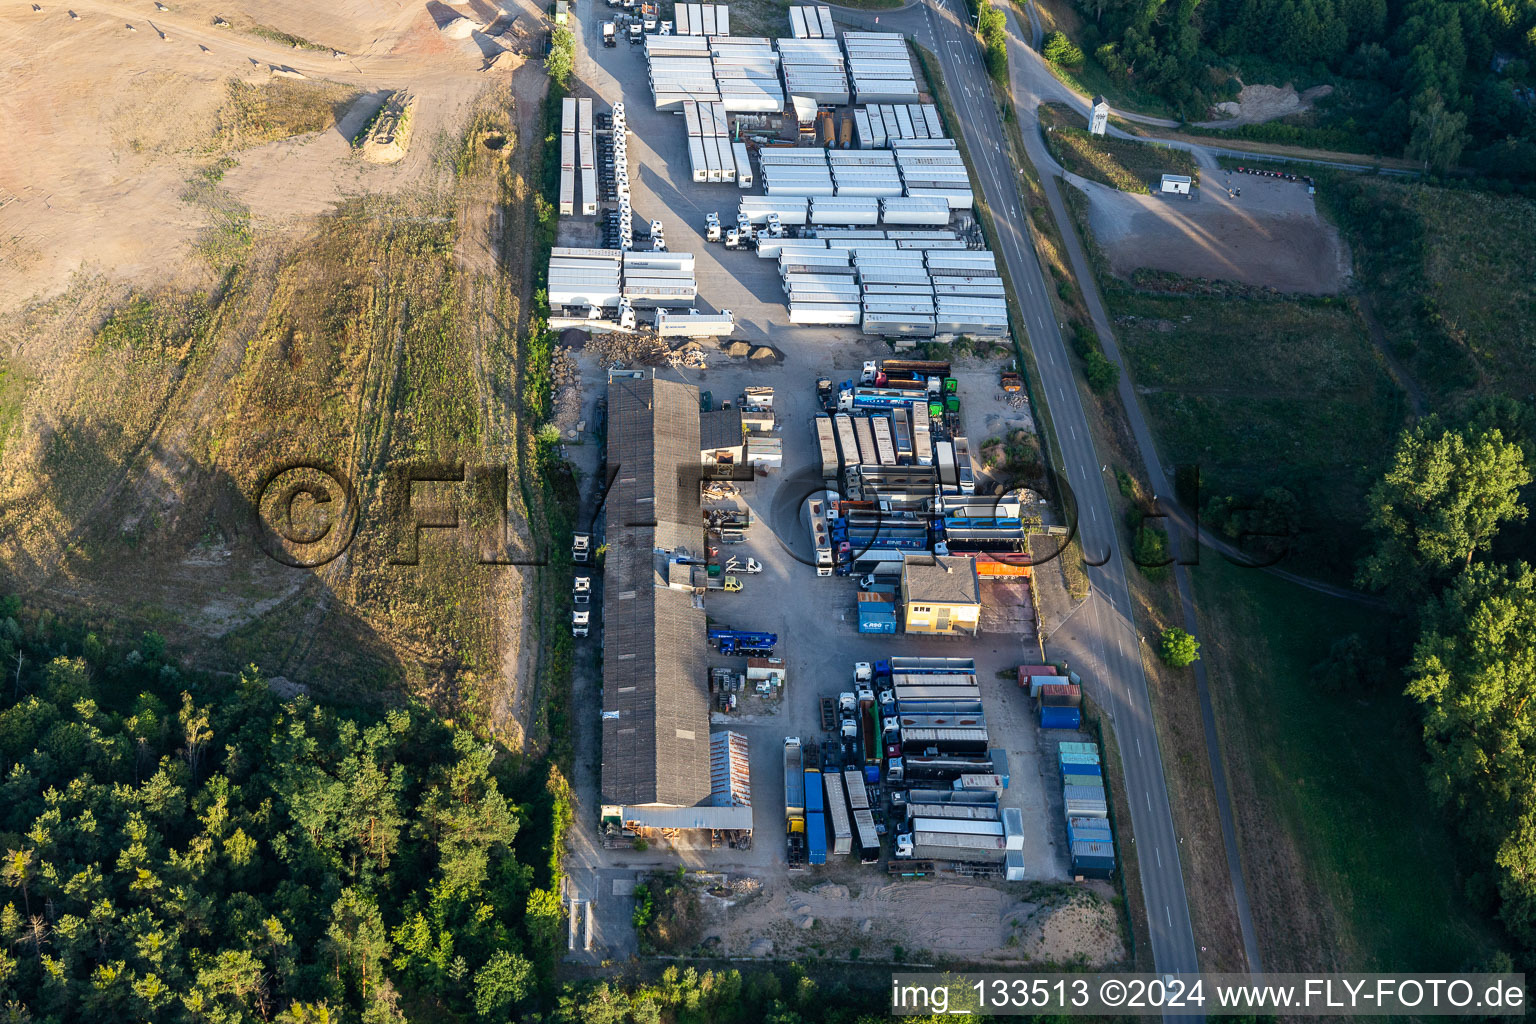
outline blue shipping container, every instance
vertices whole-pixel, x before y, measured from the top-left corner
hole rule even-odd
[[[1069,826],[1068,831],[1069,841],[1074,843],[1079,842],[1091,842],[1112,843],[1112,833],[1109,829],[1087,828],[1076,828]]]
[[[866,784],[874,785],[879,783],[880,779],[880,770],[878,765],[866,765],[864,770]]]
[[[805,796],[807,813],[824,813],[823,785],[820,771],[808,770],[805,773]]]
[[[1073,707],[1041,707],[1040,712],[1040,728],[1045,729],[1066,729],[1075,730],[1081,727],[1081,718],[1080,709]]]
[[[1060,768],[1063,775],[1102,776],[1102,767],[1097,764],[1090,764],[1062,762]]]
[[[1115,864],[1113,845],[1097,842],[1072,842],[1071,847],[1071,860],[1073,873],[1087,877],[1107,878],[1111,875]]]
[[[882,634],[895,635],[897,622],[894,615],[882,615],[868,614],[861,608],[859,616],[858,632],[862,634]]]
[[[1005,750],[999,748],[988,751],[993,765],[993,774],[999,775],[1004,789],[1008,788],[1010,779],[1007,756]]]
[[[826,863],[827,854],[826,831],[824,814],[820,812],[807,813],[807,837],[808,859],[809,863],[815,865],[821,865]]]

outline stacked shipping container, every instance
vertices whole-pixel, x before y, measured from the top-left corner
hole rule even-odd
[[[1108,818],[1100,757],[1097,744],[1089,742],[1062,741],[1058,745],[1058,765],[1062,773],[1072,874],[1081,877],[1109,878],[1113,872],[1115,863],[1112,829]]]

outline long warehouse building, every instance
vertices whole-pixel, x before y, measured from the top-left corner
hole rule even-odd
[[[606,505],[606,558],[603,607],[606,655],[603,661],[601,800],[603,818],[631,828],[750,830],[752,809],[743,805],[731,764],[745,761],[745,741],[739,738],[714,745],[722,764],[712,765],[707,668],[707,623],[704,609],[696,604],[691,587],[671,586],[679,557],[700,557],[705,549],[698,480],[679,475],[677,467],[698,465],[701,434],[698,390],[678,383],[616,375],[609,385],[609,462],[616,474]]]

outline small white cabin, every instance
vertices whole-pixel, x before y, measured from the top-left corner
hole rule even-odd
[[[1187,195],[1191,194],[1192,177],[1184,175],[1164,174],[1161,179],[1161,192]]]

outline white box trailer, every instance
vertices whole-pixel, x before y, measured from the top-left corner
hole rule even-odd
[[[749,189],[753,187],[754,181],[750,158],[746,145],[742,142],[735,142],[732,147],[736,170],[737,186],[742,189]]]
[[[810,210],[810,223],[815,224],[865,224],[872,225],[878,223],[878,201],[872,198],[862,199],[835,197],[815,197],[812,202]]]
[[[693,182],[700,183],[707,181],[707,163],[702,138],[691,136],[688,141],[691,175]]]
[[[943,226],[949,222],[951,212],[947,201],[937,197],[912,197],[898,196],[883,199],[881,205],[881,222],[887,224],[922,225]]]
[[[581,207],[583,216],[595,216],[598,212],[598,197],[597,178],[595,168],[585,165],[581,170]]]
[[[657,334],[663,337],[720,337],[732,334],[735,328],[734,316],[729,310],[718,313],[700,313],[694,310],[679,311],[662,308],[657,311],[656,328]]]
[[[951,210],[971,210],[974,206],[974,195],[970,188],[949,188],[907,187],[906,194],[913,197],[922,196],[931,196],[943,198],[948,204]]]
[[[559,215],[564,216],[570,216],[574,214],[575,208],[575,170],[571,167],[562,167],[560,176]]]
[[[862,313],[860,305],[856,303],[791,303],[788,311],[790,324],[798,326],[842,326],[855,327],[860,324]]]

